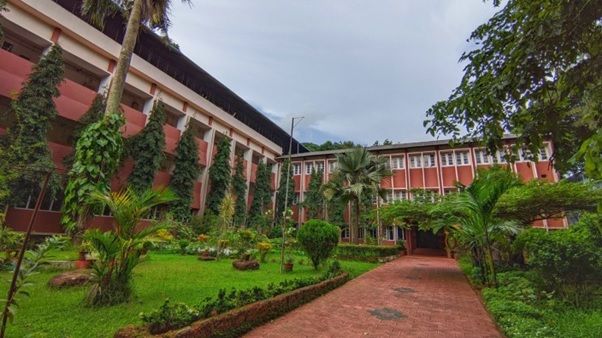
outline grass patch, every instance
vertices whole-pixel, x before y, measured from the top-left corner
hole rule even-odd
[[[141,324],[138,313],[158,309],[167,297],[174,302],[196,303],[206,297],[215,296],[221,288],[229,289],[233,287],[247,289],[256,286],[266,287],[269,283],[290,279],[317,276],[324,271],[314,271],[306,258],[299,256],[295,257],[295,267],[292,273],[280,274],[277,254],[268,255],[268,263],[262,263],[258,271],[237,271],[232,268],[232,260],[228,259],[212,262],[201,262],[194,256],[152,253],[147,261],[140,264],[134,271],[134,297],[129,303],[103,308],[90,308],[83,305],[83,299],[88,287],[81,287],[63,290],[54,290],[47,287],[46,283],[57,272],[44,272],[32,277],[33,286],[29,288],[31,298],[22,298],[13,324],[9,325],[7,337],[111,337],[118,328],[130,324]],[[376,264],[360,262],[342,261],[342,268],[354,277],[374,268]],[[9,273],[3,271],[0,275],[0,291],[4,298],[8,288]],[[299,265],[299,260],[304,260],[305,264]]]

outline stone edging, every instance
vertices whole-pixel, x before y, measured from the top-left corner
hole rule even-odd
[[[336,277],[264,300],[260,301],[208,318],[197,321],[186,327],[161,334],[155,335],[150,334],[145,326],[127,326],[117,331],[114,337],[119,338],[152,337],[179,338],[237,337],[251,329],[292,310],[346,283],[349,279],[348,273],[344,273]]]

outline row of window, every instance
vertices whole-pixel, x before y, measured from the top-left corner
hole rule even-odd
[[[387,240],[405,240],[405,232],[401,227],[386,226],[385,231],[384,238]],[[358,234],[358,239],[364,239],[366,232],[369,237],[376,238],[377,234],[377,229],[373,228],[367,229],[365,228],[361,228]],[[350,238],[350,232],[349,227],[344,227],[341,232],[341,237],[345,239]],[[397,234],[397,238],[395,238],[395,234]]]
[[[533,157],[529,151],[527,150],[512,154],[504,152],[498,152],[492,155],[488,155],[485,149],[475,149],[475,160],[477,165],[484,164],[490,164],[507,163],[510,156],[519,161],[530,161]],[[440,153],[441,166],[462,166],[471,164],[470,154],[470,150],[456,150],[452,151],[444,151]],[[428,153],[414,154],[409,155],[409,168],[427,168],[436,166],[436,157],[433,151]],[[405,169],[405,159],[404,155],[396,155],[390,157],[389,168],[393,170]],[[305,162],[305,174],[311,174],[314,169],[320,172],[324,171],[324,161],[317,161],[315,162]],[[544,148],[540,150],[539,160],[544,161],[549,159],[548,150]],[[293,169],[294,175],[300,175],[302,171],[302,167],[301,163],[293,163]],[[329,161],[329,172],[336,171],[336,161]]]

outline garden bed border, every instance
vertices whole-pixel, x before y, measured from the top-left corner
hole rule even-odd
[[[160,334],[154,335],[149,332],[146,326],[127,326],[117,331],[114,337],[119,338],[151,337],[180,338],[234,337],[239,336],[255,327],[265,323],[306,303],[346,283],[349,279],[349,273],[343,273],[333,278],[288,292],[268,299],[252,303],[209,318],[199,320],[183,328],[170,331]]]

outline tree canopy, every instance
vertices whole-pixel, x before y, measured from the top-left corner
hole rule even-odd
[[[317,171],[314,169],[311,174],[311,180],[310,178],[309,188],[305,195],[303,203],[303,207],[307,210],[307,215],[308,219],[321,218],[323,213],[325,199],[322,193],[323,171]]]
[[[222,137],[217,144],[217,150],[209,171],[209,186],[210,192],[207,197],[206,208],[206,212],[212,213],[214,215],[218,215],[220,205],[228,190],[230,184],[231,176],[230,151],[231,151],[231,140],[226,137]]]
[[[232,191],[235,197],[235,201],[234,224],[238,226],[244,225],[245,220],[247,211],[247,200],[246,202],[247,194],[247,188],[246,179],[243,172],[244,168],[242,156],[237,156],[235,164],[235,170],[234,174],[232,178]]]
[[[170,179],[169,186],[178,198],[176,201],[172,202],[170,209],[175,219],[179,221],[187,221],[191,218],[190,205],[192,201],[194,184],[198,177],[200,172],[198,153],[198,146],[194,138],[194,131],[189,125],[181,136],[180,140],[177,145],[174,164],[174,169]]]
[[[467,62],[461,82],[448,99],[438,102],[429,109],[424,124],[432,135],[440,134],[451,135],[457,140],[466,129],[468,139],[481,139],[490,152],[503,148],[502,136],[509,132],[518,136],[517,147],[526,147],[535,159],[544,140],[550,139],[553,144],[554,153],[552,157],[557,168],[562,172],[580,170],[583,159],[587,174],[595,178],[602,177],[602,163],[600,156],[602,145],[601,111],[602,103],[602,8],[599,1],[581,0],[537,1],[525,0],[509,0],[489,21],[481,25],[471,34],[469,41],[474,48],[461,55],[460,62]],[[501,6],[502,1],[494,0],[494,6]]]

